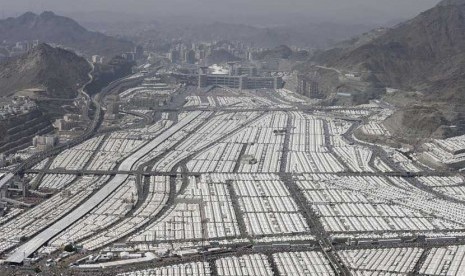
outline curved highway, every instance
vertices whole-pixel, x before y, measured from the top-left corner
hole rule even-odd
[[[108,197],[112,193],[122,184],[126,181],[129,175],[118,174],[90,198],[80,206],[58,221],[21,246],[11,255],[7,258],[6,262],[20,264],[29,256],[37,250],[48,241],[61,232],[70,226],[89,212]],[[122,162],[117,170],[128,171],[132,170],[135,163],[174,134],[194,120],[200,113],[196,114],[192,114],[184,118],[177,124],[168,129],[150,142],[138,150]]]
[[[112,82],[99,93],[91,97],[85,92],[85,87],[90,84],[92,80],[83,85],[79,92],[89,99],[92,104],[95,108],[95,114],[90,124],[84,133],[72,140],[48,150],[35,154],[27,159],[12,172],[12,174],[20,174],[46,158],[52,156],[59,154],[62,151],[77,145],[89,139],[95,135],[102,120],[102,110],[101,103],[106,95],[114,91],[118,91],[123,88],[134,84],[141,81],[141,78],[123,78]],[[90,108],[90,104],[86,107],[86,113]],[[93,66],[89,74],[92,74],[94,68]]]

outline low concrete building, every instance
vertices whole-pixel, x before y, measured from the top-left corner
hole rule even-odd
[[[33,138],[33,142],[32,142],[34,147],[39,150],[45,150],[53,147],[58,144],[58,137],[54,135],[45,135],[41,136],[36,136]]]

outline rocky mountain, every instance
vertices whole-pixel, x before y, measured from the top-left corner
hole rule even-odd
[[[342,49],[345,51],[347,51],[355,49],[363,45],[371,42],[379,37],[383,35],[388,31],[389,31],[389,28],[384,28],[380,27],[352,38],[348,40],[337,43],[334,48],[338,49]]]
[[[88,62],[83,58],[78,56],[74,53],[60,48],[54,48],[46,44],[39,44],[39,45],[23,55],[8,60],[0,64],[0,96],[8,96],[25,89],[38,88],[47,90],[47,97],[56,98],[74,98],[79,87],[86,83],[89,79],[88,74],[91,68]]]
[[[308,52],[306,51],[293,51],[292,49],[285,45],[281,45],[272,49],[263,51],[255,54],[253,59],[259,60],[280,59],[302,60],[305,60],[308,56]]]
[[[87,30],[75,21],[69,18],[57,15],[52,12],[44,12],[40,15],[29,12],[15,18],[8,18],[4,20],[0,20],[0,41],[5,41],[13,43],[20,41],[26,41],[38,40],[42,42],[57,44],[77,50],[88,55],[100,55],[105,56],[109,59],[116,55],[129,51],[133,48],[133,44],[128,41],[115,38],[96,32],[92,32]]]
[[[394,96],[387,96],[402,108],[401,112],[390,118],[391,130],[397,133],[402,133],[408,129],[410,133],[426,136],[454,135],[465,131],[465,124],[463,120],[465,97],[465,0],[445,0],[433,8],[422,13],[416,17],[391,29],[382,32],[377,36],[373,36],[361,44],[359,39],[354,43],[317,54],[313,59],[313,64],[318,64],[344,71],[359,72],[365,81],[372,83],[376,87],[384,87],[395,88],[401,91]],[[409,122],[419,122],[425,114],[434,114],[437,119],[431,120],[427,127],[422,124],[413,124]],[[383,95],[373,95],[379,97]]]
[[[465,4],[465,1],[461,0],[445,0],[441,1],[438,5],[439,6],[444,6],[457,5],[461,5]]]
[[[456,100],[463,101],[465,94],[465,1],[461,0],[447,0],[409,21],[404,23],[373,40],[348,51],[343,51],[338,55],[325,58],[325,63],[331,67],[346,68],[357,71],[372,73],[374,78],[385,86],[407,90],[420,91],[425,92],[425,98],[435,101],[442,100]]]

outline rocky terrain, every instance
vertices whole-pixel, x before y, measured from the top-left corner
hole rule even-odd
[[[299,61],[304,60],[309,57],[308,56],[308,52],[306,51],[294,51],[289,47],[285,45],[281,45],[272,49],[263,51],[255,54],[254,57],[255,60],[259,60],[280,59],[287,59]]]
[[[0,97],[8,97],[14,95],[29,96],[37,100],[39,109],[22,115],[14,116],[4,120],[0,120],[0,153],[8,153],[16,151],[30,145],[33,137],[50,132],[53,128],[50,122],[56,117],[62,116],[65,112],[62,108],[63,104],[69,104],[77,95],[78,89],[89,80],[90,65],[85,59],[72,52],[44,44],[39,45],[23,55],[8,60],[0,64]]]
[[[105,56],[109,59],[116,55],[132,50],[134,45],[128,41],[115,38],[96,32],[92,32],[87,30],[75,21],[69,18],[57,15],[52,12],[46,12],[39,14],[28,12],[16,18],[9,18],[4,20],[0,20],[0,41],[6,41],[12,43],[19,41],[27,41],[38,40],[42,42],[56,44],[73,49],[88,55],[100,55]]]
[[[329,60],[328,64],[333,66],[371,72],[375,79],[387,86],[407,90],[418,90],[426,92],[426,98],[433,100],[463,100],[464,93],[463,88],[463,80],[465,53],[465,5],[438,6],[426,12],[379,37],[375,40],[334,58],[334,60]]]
[[[78,56],[72,52],[58,48],[54,48],[46,44],[40,44],[40,45],[21,56],[10,59],[6,62],[0,63],[0,92],[0,96],[9,96],[21,90],[27,89],[38,88],[46,90],[46,94],[41,96],[55,98],[63,98],[67,99],[76,97],[78,89],[89,80],[88,74],[91,68],[87,61],[83,58]]]
[[[395,133],[413,137],[430,136],[447,136],[461,134],[465,131],[464,123],[462,119],[465,110],[463,106],[465,99],[465,0],[447,0],[414,18],[391,29],[380,31],[378,35],[371,35],[369,39],[356,39],[349,43],[343,44],[338,48],[316,54],[310,62],[300,69],[304,72],[316,64],[346,72],[359,72],[363,80],[369,82],[371,87],[381,87],[394,88],[400,91],[387,97],[401,109],[386,122]],[[372,98],[379,98],[383,96],[385,89],[377,89]],[[334,87],[333,92],[338,88]]]

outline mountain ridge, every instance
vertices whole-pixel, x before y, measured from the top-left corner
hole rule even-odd
[[[465,0],[443,0],[436,6],[442,6],[459,5],[465,5]]]
[[[363,43],[354,47],[343,47],[319,53],[312,58],[312,62],[347,72],[359,72],[365,81],[370,84],[364,92],[368,95],[373,95],[364,99],[385,97],[396,103],[399,109],[399,113],[387,120],[389,125],[394,126],[391,130],[399,136],[405,136],[404,133],[412,133],[412,136],[422,137],[440,137],[457,135],[465,133],[465,72],[465,0],[458,1],[444,1],[414,18],[398,25]],[[423,116],[428,113],[435,114],[437,120],[431,120],[431,125],[413,124],[409,122],[420,122]],[[385,95],[381,88],[394,88],[398,90],[394,95]],[[303,70],[304,74],[311,66],[311,62]],[[376,92],[373,87],[378,88]]]
[[[74,53],[60,48],[54,48],[47,44],[43,43],[20,56],[12,58],[0,64],[0,92],[0,96],[9,96],[21,90],[38,88],[47,90],[47,97],[68,99],[75,97],[80,84],[86,83],[89,79],[88,74],[91,68],[88,62],[83,58],[78,56]]]
[[[51,43],[77,50],[88,55],[101,55],[110,58],[133,49],[134,44],[131,42],[115,38],[96,32],[89,31],[72,19],[67,17],[57,15],[49,10],[39,14],[28,12],[16,18],[11,17],[0,21],[0,40],[12,43],[20,41],[27,41],[38,40],[45,43]]]
[[[464,100],[465,92],[460,81],[465,74],[465,5],[451,5],[439,5],[400,25],[369,41],[354,48],[338,49],[333,49],[313,57],[313,60],[335,68],[371,73],[373,77],[386,87],[425,92],[429,100]],[[454,87],[450,82],[445,87],[444,84],[453,79],[458,86]]]

